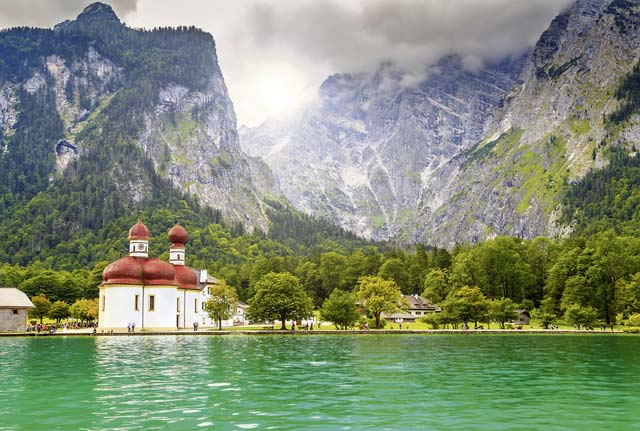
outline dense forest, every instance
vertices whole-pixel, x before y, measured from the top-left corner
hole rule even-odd
[[[591,235],[612,228],[617,234],[637,236],[640,228],[640,214],[638,210],[640,202],[640,159],[634,154],[630,154],[624,149],[614,148],[610,150],[609,164],[603,168],[591,171],[582,180],[568,188],[563,201],[564,205],[564,221],[574,224],[574,231],[587,235]]]

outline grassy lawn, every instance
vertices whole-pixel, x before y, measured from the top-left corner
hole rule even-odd
[[[222,331],[261,331],[272,325],[266,324],[259,324],[255,325],[248,325],[229,327],[222,326]],[[431,325],[417,320],[414,322],[402,322],[402,330],[429,330],[433,329]],[[322,322],[318,328],[319,314],[317,311],[315,315],[316,322],[313,329],[325,331],[338,331],[333,323],[329,322]],[[631,333],[640,333],[640,327],[628,327],[615,324],[613,329]],[[540,323],[532,319],[529,325],[521,325],[523,330],[536,330],[543,329]],[[567,331],[576,330],[573,326],[560,321],[554,323],[557,330]],[[485,321],[478,324],[483,326],[485,330],[499,330],[501,326],[497,323],[492,323],[488,325]],[[400,331],[399,323],[387,321],[385,327],[380,329]],[[206,327],[200,326],[200,331],[214,331],[218,330],[217,326]],[[42,323],[50,326],[54,325],[55,321],[48,318],[44,318]],[[520,325],[505,325],[506,330],[518,330],[514,328]],[[595,323],[594,328],[594,332],[600,332],[600,323]],[[273,330],[280,330],[280,323],[273,324]],[[295,331],[300,331],[305,330],[297,325]],[[442,326],[438,329],[451,329],[451,326],[446,327]],[[63,321],[57,326],[61,327],[67,321]],[[291,331],[291,325],[286,325],[287,330]],[[473,324],[469,323],[470,330],[473,330]],[[611,331],[610,325],[606,327],[607,331]],[[39,320],[39,319],[28,319],[27,324],[32,320]],[[371,330],[374,330],[373,326],[369,326]]]
[[[402,330],[429,330],[433,329],[431,325],[418,320],[414,322],[402,322]],[[543,329],[540,323],[532,319],[529,325],[512,325],[506,324],[504,329],[517,331],[516,326],[522,326],[522,330],[536,330]],[[246,325],[248,326],[222,327],[222,331],[264,330],[265,326],[271,325]],[[336,331],[338,330],[332,322],[322,322],[320,328],[314,323],[314,330],[331,331]],[[557,330],[568,331],[575,330],[574,326],[558,321],[555,325]],[[501,329],[499,323],[492,323],[488,325],[485,321],[478,324],[482,325],[484,330],[497,330]],[[400,324],[393,322],[387,322],[383,329],[400,331]],[[594,331],[600,331],[600,324],[594,325]],[[280,330],[280,324],[274,324],[274,330]],[[445,327],[442,326],[437,329],[452,329],[451,326]],[[615,330],[621,330],[625,328],[615,325]],[[218,328],[209,327],[201,329],[214,330]],[[296,325],[296,331],[305,330]],[[287,330],[291,330],[291,325],[286,325]],[[473,324],[470,324],[470,330],[473,330]],[[370,326],[371,331],[376,329]],[[626,330],[632,331],[633,327]],[[640,333],[640,328],[635,329]],[[606,330],[610,331],[609,325]],[[461,325],[458,325],[459,330]]]

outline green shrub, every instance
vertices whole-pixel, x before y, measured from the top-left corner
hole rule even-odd
[[[629,326],[640,327],[640,314],[636,313],[629,316],[625,323],[626,326]]]
[[[431,325],[432,329],[439,329],[440,327],[440,320],[438,314],[434,313],[430,313],[421,318],[420,321],[425,323]]]
[[[375,318],[372,318],[368,319],[368,324],[370,329],[374,329],[376,324],[376,322]],[[387,324],[386,320],[384,318],[380,318],[380,329],[385,329],[385,328]]]

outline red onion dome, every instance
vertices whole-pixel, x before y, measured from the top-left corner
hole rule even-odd
[[[133,225],[129,231],[128,240],[148,240],[150,237],[150,233],[147,227],[142,223],[140,219],[138,219],[137,223]]]
[[[145,284],[160,285],[175,285],[175,280],[176,272],[174,266],[157,258],[149,258],[144,261],[142,265],[143,273],[143,279]]]
[[[184,289],[193,289],[191,290],[199,289],[198,285],[197,276],[191,268],[184,266],[175,266],[176,276],[176,282],[179,288]]]
[[[169,241],[174,244],[185,244],[188,238],[188,235],[185,229],[181,225],[177,224],[169,231],[168,236]]]
[[[129,256],[127,256],[110,264],[104,269],[102,274],[103,284],[143,284],[143,271],[142,267],[136,258]]]

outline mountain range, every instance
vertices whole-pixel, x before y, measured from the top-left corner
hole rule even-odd
[[[467,67],[461,58],[453,54],[428,67],[418,79],[387,63],[370,74],[340,74],[329,77],[321,86],[317,100],[289,119],[269,121],[255,129],[241,129],[241,144],[246,153],[262,158],[271,168],[287,198],[299,209],[326,218],[366,237],[428,243],[451,247],[457,242],[474,242],[500,235],[527,237],[564,235],[572,230],[572,221],[563,216],[562,200],[568,186],[580,181],[589,171],[607,165],[609,147],[631,148],[638,139],[637,118],[631,118],[611,133],[609,116],[621,106],[615,91],[637,62],[639,54],[639,2],[623,0],[579,0],[553,20],[529,53],[476,67]]]
[[[211,35],[193,27],[136,30],[125,26],[107,4],[92,3],[76,19],[57,24],[53,29],[17,28],[0,31],[0,241],[0,259],[24,264],[59,253],[73,253],[77,238],[94,237],[91,247],[83,243],[86,263],[111,256],[99,249],[110,243],[109,254],[122,245],[117,238],[136,212],[165,210],[197,224],[225,222],[239,229],[283,235],[299,220],[325,219],[365,238],[452,247],[456,242],[476,242],[499,235],[530,237],[564,235],[606,215],[592,195],[592,210],[586,212],[579,202],[593,189],[584,185],[615,179],[623,196],[635,181],[620,181],[620,169],[605,171],[618,163],[633,165],[640,132],[637,59],[640,53],[640,3],[636,0],[579,0],[552,21],[533,48],[523,54],[476,65],[453,53],[415,74],[387,62],[370,72],[332,74],[320,87],[317,99],[291,116],[271,119],[256,128],[238,127]],[[605,179],[590,179],[599,172],[608,172]],[[635,205],[625,217],[634,219]],[[323,221],[317,229],[331,231]],[[343,232],[334,237],[352,239]]]
[[[509,58],[480,70],[468,70],[460,56],[448,56],[427,69],[419,81],[407,86],[406,82],[417,79],[392,64],[384,64],[374,73],[332,75],[321,85],[317,100],[300,113],[284,121],[271,121],[254,130],[241,129],[241,143],[248,154],[262,158],[271,168],[278,180],[286,197],[299,209],[335,221],[348,229],[366,237],[386,240],[406,235],[421,219],[419,212],[425,193],[429,193],[428,182],[436,171],[457,155],[470,148],[483,138],[492,114],[508,90],[515,86],[526,57]]]

